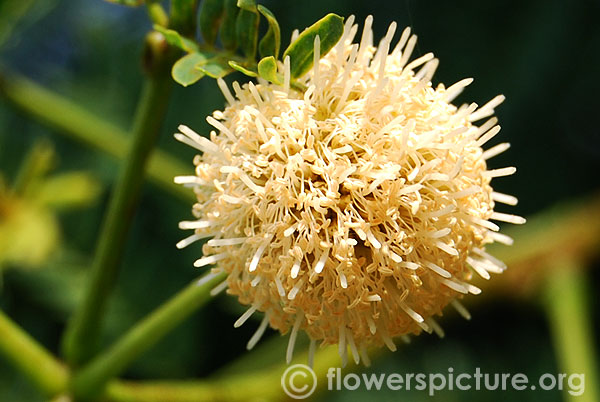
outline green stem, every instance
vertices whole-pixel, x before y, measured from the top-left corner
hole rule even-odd
[[[92,268],[91,280],[83,301],[67,328],[63,344],[65,357],[72,366],[78,366],[87,361],[95,352],[102,320],[108,297],[114,286],[118,275],[121,257],[135,209],[144,177],[144,170],[149,154],[156,142],[167,107],[172,81],[168,75],[157,74],[146,81],[133,126],[133,139],[126,158],[119,173],[102,227]]]
[[[15,367],[19,369],[43,392],[50,397],[65,390],[68,376],[66,368],[62,365],[46,350],[32,338],[22,329],[8,318],[1,310],[0,313],[0,351]]]
[[[31,116],[40,122],[77,141],[101,151],[119,159],[125,159],[129,141],[127,132],[113,124],[109,123],[73,102],[15,73],[0,72],[0,94],[15,107]],[[177,196],[182,200],[189,201],[193,199],[193,195],[189,190],[173,183],[173,177],[190,171],[189,167],[179,161],[174,157],[160,150],[154,150],[146,168],[149,179],[165,190]]]
[[[545,304],[553,335],[554,344],[557,351],[559,364],[561,371],[568,375],[576,373],[585,375],[585,392],[579,396],[571,395],[566,384],[563,392],[566,400],[574,402],[594,402],[600,400],[598,389],[599,372],[595,358],[596,357],[589,304],[590,289],[583,271],[573,259],[569,260],[560,260],[556,266],[549,270],[545,290]]]
[[[102,394],[102,390],[109,380],[118,375],[141,354],[152,346],[166,334],[210,299],[209,290],[225,278],[224,274],[216,275],[209,274],[198,281],[193,282],[135,326],[104,353],[92,361],[75,375],[72,381],[72,389],[75,396],[82,399],[91,398]]]

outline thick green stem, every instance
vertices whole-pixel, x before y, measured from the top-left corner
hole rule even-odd
[[[219,282],[224,280],[224,274],[216,275],[209,274],[203,278],[190,284],[170,300],[156,310],[132,329],[100,356],[92,361],[75,375],[72,381],[72,389],[75,396],[81,399],[90,399],[102,394],[102,390],[109,380],[118,375],[133,361],[141,354],[152,346],[165,335],[211,298],[209,291]]]
[[[595,357],[596,357],[591,319],[591,312],[589,308],[590,290],[584,273],[574,260],[560,260],[549,271],[545,288],[545,304],[553,335],[554,343],[558,356],[560,370],[569,376],[573,374],[584,374],[585,382],[576,386],[585,385],[585,392],[579,396],[573,394],[574,390],[565,385],[563,391],[565,400],[583,402],[595,402],[600,400],[600,394],[598,390],[599,373]]]
[[[18,109],[26,113],[40,122],[77,141],[120,159],[126,158],[129,140],[127,133],[120,128],[104,120],[73,102],[15,73],[0,72],[0,94],[9,102]],[[190,171],[190,168],[173,157],[160,150],[154,150],[146,168],[149,179],[164,189],[186,201],[193,200],[193,195],[189,190],[173,183],[173,177]]]
[[[95,352],[107,299],[113,288],[118,275],[121,257],[126,241],[127,235],[134,213],[143,180],[146,162],[158,136],[167,107],[172,80],[167,75],[157,74],[146,81],[133,126],[133,138],[128,154],[119,173],[102,227],[92,268],[91,280],[83,301],[69,325],[64,340],[64,354],[68,362],[73,366],[78,366],[87,361]]]
[[[24,373],[36,386],[40,390],[50,397],[55,395],[65,390],[68,378],[67,369],[62,365],[46,350],[40,345],[23,330],[8,318],[4,313],[0,311],[0,351],[13,365]]]

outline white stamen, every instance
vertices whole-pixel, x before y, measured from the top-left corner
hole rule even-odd
[[[328,249],[324,249],[323,252],[314,268],[315,273],[319,274],[320,273],[321,273],[325,265],[325,263],[328,257],[329,251]]]
[[[495,201],[509,205],[513,206],[517,205],[518,201],[518,199],[514,196],[501,193],[497,192],[492,192],[491,194],[491,198]]]
[[[320,39],[319,35],[316,35],[314,40],[313,47],[313,72],[312,83],[317,87],[315,88],[320,89],[319,82],[319,76],[320,44]]]
[[[243,237],[239,238],[217,239],[212,239],[207,242],[207,245],[213,247],[236,245],[244,243],[247,239],[246,237]]]
[[[482,158],[486,160],[488,160],[495,156],[496,156],[504,152],[510,148],[510,143],[504,142],[506,143],[502,143],[498,144],[487,150],[482,153]]]
[[[416,44],[417,39],[417,35],[412,35],[408,41],[408,42],[404,50],[400,60],[397,64],[401,67],[405,66],[409,59],[413,51]]]
[[[442,328],[437,322],[436,320],[430,317],[426,320],[428,324],[439,337],[440,338],[444,338],[445,334],[444,330]]]
[[[461,284],[454,281],[452,281],[448,279],[440,279],[441,283],[445,285],[451,289],[463,294],[465,294],[469,293],[468,289],[464,286]]]
[[[412,270],[416,270],[420,267],[419,266],[417,263],[406,261],[402,261],[404,262],[400,262],[399,265],[401,267],[407,268]]]
[[[355,364],[359,364],[360,362],[360,356],[358,352],[358,350],[355,344],[352,334],[350,330],[346,328],[346,338],[352,354]]]
[[[301,288],[304,282],[303,278],[302,280],[301,278],[294,286],[290,291],[287,297],[289,301],[290,300],[294,300],[297,294]]]
[[[216,224],[217,223],[204,220],[200,220],[196,221],[183,221],[179,222],[179,228],[184,230],[191,229],[202,229],[210,227],[216,225]]]
[[[223,281],[218,285],[213,288],[210,292],[210,295],[213,297],[217,296],[220,293],[227,288],[228,284],[227,281]]]
[[[491,115],[494,113],[494,109],[499,105],[505,100],[505,95],[498,95],[487,103],[476,112],[470,114],[468,119],[472,122],[482,119]]]
[[[196,282],[196,286],[202,286],[209,282],[213,279],[217,277],[221,272],[219,271],[214,271],[216,272],[211,272],[203,276]]]
[[[347,364],[347,356],[346,335],[346,331],[344,326],[340,326],[338,332],[339,336],[338,343],[338,353],[341,359],[342,367],[345,367]]]
[[[469,216],[469,217],[472,222],[488,229],[495,232],[499,231],[499,226],[492,222],[479,218],[480,217]]]
[[[436,241],[435,244],[437,247],[449,254],[449,255],[456,256],[458,255],[458,251],[453,247],[447,244],[440,241]]]
[[[462,93],[465,88],[473,82],[473,78],[466,78],[452,85],[448,88],[447,88],[445,96],[448,103],[452,102],[460,93]]]
[[[234,328],[237,328],[241,326],[251,317],[253,313],[257,311],[257,306],[251,306],[248,310],[241,315],[235,322],[234,324]]]
[[[379,249],[381,248],[381,244],[375,237],[371,230],[368,230],[366,233],[368,241],[375,249]]]
[[[259,261],[262,256],[263,253],[266,248],[270,243],[273,236],[274,235],[270,235],[269,237],[265,239],[264,243],[260,246],[259,246],[254,255],[249,266],[249,272],[251,272],[255,271],[258,265]]]
[[[497,212],[493,212],[491,216],[491,219],[495,219],[494,220],[506,222],[514,224],[522,224],[526,223],[526,219],[522,217],[510,214],[501,213]]]
[[[375,323],[373,319],[369,316],[367,316],[367,321],[369,328],[370,332],[374,335],[377,331],[377,328]]]
[[[178,129],[183,135],[178,134],[180,133],[175,134],[175,138],[203,152],[218,152],[219,150],[218,146],[210,141],[210,140],[197,134],[197,133],[188,127],[184,125],[179,125]]]
[[[178,184],[187,185],[205,185],[209,184],[205,181],[196,176],[191,176],[187,175],[189,176],[178,176],[174,177],[174,183]]]
[[[388,348],[390,351],[394,352],[397,350],[396,346],[391,338],[386,334],[381,333],[381,337],[384,343]]]
[[[284,91],[289,94],[290,84],[291,73],[290,70],[290,58],[291,57],[287,56],[284,59]]]
[[[176,244],[177,249],[182,249],[193,243],[198,240],[202,239],[203,236],[198,234],[194,234],[192,235],[187,237],[183,239]]]
[[[288,345],[286,353],[286,363],[288,364],[291,362],[293,355],[294,348],[297,336],[298,331],[302,321],[302,315],[298,314],[290,334]]]
[[[420,323],[424,322],[424,321],[423,317],[403,302],[402,303],[401,301],[400,306],[410,317],[418,323]]]
[[[280,296],[281,297],[285,297],[286,293],[281,282],[281,281],[278,276],[275,276],[275,281],[278,293]]]
[[[237,143],[238,139],[234,136],[232,132],[220,122],[211,116],[207,116],[206,121],[211,125],[227,136],[233,143]]]
[[[339,272],[338,270],[340,280],[340,284],[342,288],[346,289],[348,285],[347,280],[347,279],[344,273],[340,270]]]
[[[444,278],[449,278],[452,276],[451,273],[436,264],[433,263],[425,260],[424,265],[426,266],[436,273]]]
[[[213,264],[220,260],[221,260],[227,257],[228,253],[220,253],[218,254],[213,255],[209,256],[206,256],[196,260],[193,265],[198,268],[204,266]]]
[[[471,315],[469,312],[458,300],[455,299],[451,301],[451,304],[460,315],[467,320],[471,320]]]
[[[439,230],[427,233],[426,235],[429,237],[434,238],[440,238],[445,236],[451,233],[451,229],[447,227],[446,228]]]
[[[257,275],[251,282],[251,287],[256,287],[260,282],[262,278],[260,275]]]
[[[371,361],[368,355],[366,347],[363,345],[362,344],[359,350],[360,356],[365,366],[368,367],[371,365]]]
[[[295,261],[291,269],[290,275],[292,279],[294,279],[298,276],[300,269],[301,263],[301,259],[300,261],[299,259]]]
[[[481,187],[476,185],[467,188],[463,190],[451,194],[452,197],[458,199],[472,195],[477,193],[481,191]]]
[[[309,344],[308,355],[308,366],[311,368],[313,368],[314,364],[314,357],[316,349],[316,341],[315,339],[311,339]]]
[[[286,229],[283,233],[284,237],[288,237],[292,235],[295,231],[297,228],[298,224],[296,223]]]
[[[488,271],[479,262],[471,257],[467,257],[466,261],[477,273],[480,276],[484,279],[488,280],[490,279],[490,275]]]
[[[232,196],[227,194],[221,194],[220,197],[222,200],[230,204],[236,205],[241,204],[244,202],[244,199],[237,197]]]
[[[495,232],[489,232],[488,235],[491,239],[502,244],[504,244],[510,246],[514,243],[514,240],[510,237],[504,234]]]
[[[475,146],[480,147],[482,146],[500,132],[501,128],[500,126],[495,126],[487,132],[479,139],[475,142]]]
[[[265,315],[256,331],[252,336],[248,342],[247,345],[247,350],[249,350],[253,349],[255,345],[256,345],[263,335],[268,325],[269,321],[268,315],[265,314]]]
[[[236,102],[225,82],[222,78],[217,78],[217,83],[221,91],[226,99],[230,105],[232,105]]]

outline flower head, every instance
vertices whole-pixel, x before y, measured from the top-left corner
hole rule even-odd
[[[235,98],[222,80],[218,82],[229,104],[223,111],[215,111],[208,121],[215,129],[207,140],[183,125],[177,138],[203,152],[195,158],[196,174],[175,179],[194,188],[198,201],[192,209],[197,220],[181,222],[180,228],[194,230],[194,234],[180,243],[180,247],[202,238],[211,238],[203,247],[204,256],[195,262],[196,267],[212,264],[229,275],[222,286],[250,308],[235,324],[240,325],[255,311],[265,312],[264,320],[248,346],[253,346],[268,324],[283,333],[290,332],[289,360],[298,329],[306,332],[312,341],[339,345],[343,360],[349,345],[355,360],[367,359],[364,346],[385,344],[394,350],[393,337],[441,330],[434,319],[448,303],[467,314],[456,299],[464,294],[481,292],[469,282],[474,272],[486,279],[506,266],[485,252],[484,245],[495,241],[511,243],[492,220],[522,223],[521,217],[494,212],[495,201],[515,205],[516,198],[492,191],[491,178],[513,174],[513,167],[488,171],[485,160],[509,148],[503,143],[484,151],[481,147],[501,130],[494,116],[479,126],[474,123],[491,116],[503,97],[499,96],[480,108],[473,104],[456,107],[451,102],[472,80],[467,78],[447,88],[441,84],[434,88],[430,82],[439,61],[430,53],[410,61],[416,38],[407,27],[390,53],[390,44],[397,24],[393,23],[377,48],[372,45],[371,17],[367,18],[359,45],[352,42],[358,28],[350,17],[341,40],[328,54],[319,59],[317,38],[314,68],[299,81],[307,88],[304,94],[290,89],[289,58],[282,67],[285,83],[233,84]]]

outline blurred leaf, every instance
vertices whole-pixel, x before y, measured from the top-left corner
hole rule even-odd
[[[36,192],[36,203],[53,208],[74,208],[88,205],[96,200],[101,190],[100,183],[89,174],[84,172],[70,172],[52,176],[40,183],[40,187]]]
[[[214,45],[219,31],[219,25],[222,19],[224,11],[224,0],[202,0],[199,18],[200,30],[205,41],[209,45]]]
[[[250,77],[257,77],[258,75],[257,71],[252,70],[240,64],[235,61],[229,61],[228,64],[234,69]]]
[[[172,75],[174,80],[185,87],[194,83],[201,79],[205,74],[197,68],[206,62],[206,57],[200,53],[190,53],[177,61],[172,68]]]
[[[60,238],[58,223],[55,217],[49,210],[31,203],[27,203],[17,199],[1,198],[0,203],[0,238],[0,264],[7,263],[14,265],[34,268],[40,266],[49,258],[56,247]]]
[[[142,0],[106,0],[106,1],[117,4],[132,7],[136,7],[142,5],[146,1]]]
[[[279,55],[281,41],[280,28],[276,19],[272,12],[262,5],[258,5],[257,8],[260,13],[267,19],[269,26],[268,30],[264,37],[259,41],[259,53],[261,57],[274,56],[276,60]]]
[[[213,78],[221,78],[234,71],[227,62],[227,61],[220,58],[214,58],[209,60],[204,64],[200,66],[197,66],[197,69],[207,75]]]
[[[198,0],[170,0],[170,19],[169,23],[171,27],[173,27],[186,36],[193,36],[196,30],[195,26],[196,24],[196,16]]]
[[[256,1],[254,0],[238,0],[237,3],[237,7],[238,7],[243,10],[254,12],[256,9]]]
[[[26,195],[31,192],[32,187],[34,187],[36,183],[40,182],[43,178],[54,165],[56,155],[53,147],[47,140],[37,140],[27,154],[18,171],[17,176],[13,185],[13,191],[19,195]]]
[[[283,81],[281,77],[277,73],[277,62],[273,56],[269,56],[262,59],[258,64],[258,70],[259,76],[274,84],[281,85]]]
[[[320,41],[320,56],[322,57],[326,55],[340,39],[343,33],[343,18],[333,13],[327,15],[308,28],[303,31],[293,43],[291,43],[284,53],[284,58],[290,55],[290,70],[292,78],[299,78],[308,72],[313,67],[314,49],[314,42],[317,35],[319,35]]]
[[[199,51],[198,46],[194,41],[182,36],[176,31],[171,29],[167,29],[158,25],[154,25],[154,29],[162,34],[170,45],[177,47],[186,52],[190,53]]]
[[[237,0],[224,0],[223,17],[222,23],[219,31],[221,40],[223,47],[227,50],[235,50],[237,45],[236,30],[236,23],[238,14],[240,10],[237,6]]]
[[[254,60],[256,55],[258,38],[259,16],[254,0],[239,0],[238,5],[241,9],[237,17],[236,26],[236,34],[238,43],[240,48],[248,60]]]

